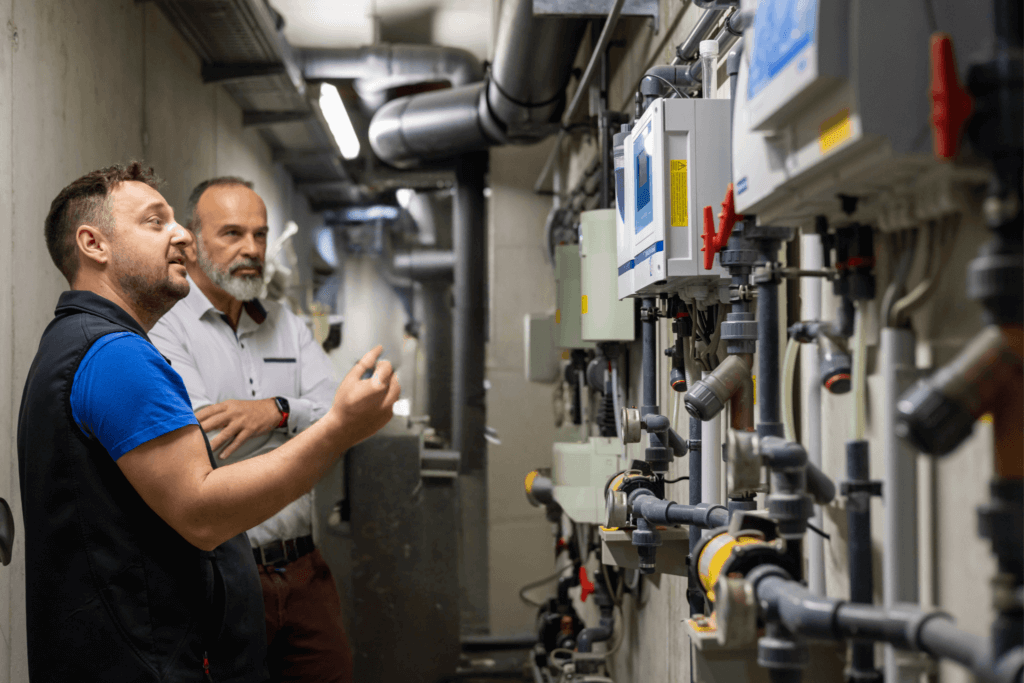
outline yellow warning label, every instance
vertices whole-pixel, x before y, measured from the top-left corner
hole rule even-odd
[[[581,314],[587,314],[588,310],[588,304],[587,295],[582,295],[581,300]]]
[[[671,227],[688,227],[688,205],[687,160],[670,160]]]
[[[564,360],[569,360],[571,357],[571,352],[568,350],[563,350],[562,353],[561,358]]]
[[[756,375],[752,375],[753,393],[753,401],[756,405],[757,401],[757,379]]]
[[[819,144],[820,152],[824,154],[849,139],[852,133],[849,109],[843,109],[843,110],[826,120],[820,125],[819,132]]]
[[[556,309],[555,318],[555,322],[556,324],[560,324],[560,309]]]

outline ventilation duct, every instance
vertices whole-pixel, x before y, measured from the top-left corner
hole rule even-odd
[[[481,65],[473,54],[461,49],[428,45],[383,44],[349,49],[304,49],[301,54],[303,74],[307,80],[355,80],[358,92],[379,92],[390,88],[433,81],[446,81],[457,87],[481,80],[483,76]]]
[[[385,104],[374,116],[369,129],[370,143],[379,158],[396,166],[409,166],[423,159],[453,156],[499,144],[532,142],[547,136],[556,129],[573,63],[587,24],[586,20],[533,16],[533,0],[506,0],[503,5],[493,63],[488,77],[482,82],[462,87],[400,98]]]

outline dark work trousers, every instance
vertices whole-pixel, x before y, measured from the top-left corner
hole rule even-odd
[[[296,682],[352,683],[353,658],[342,622],[340,600],[329,568],[318,549],[282,567],[259,566],[264,599],[268,648],[268,665],[272,683]]]

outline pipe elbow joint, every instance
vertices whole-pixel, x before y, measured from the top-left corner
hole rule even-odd
[[[808,457],[806,451],[802,445],[796,442],[791,442],[779,437],[771,436],[766,436],[759,439],[759,448],[767,463],[772,469],[785,470],[803,469],[808,463]]]

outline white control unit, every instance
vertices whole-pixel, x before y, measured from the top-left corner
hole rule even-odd
[[[616,266],[616,209],[601,209],[581,212],[581,237],[580,246],[581,268],[581,335],[583,340],[596,342],[609,341],[633,341],[635,337],[635,319],[634,302],[630,300],[620,300],[617,295],[615,274]]]
[[[621,457],[623,445],[617,437],[591,437],[586,443],[554,443],[552,453],[552,480],[554,484],[553,495],[566,514],[577,523],[603,524],[605,520],[605,501],[604,486],[612,476],[621,470]]]
[[[618,297],[645,297],[663,293],[680,293],[690,288],[705,288],[708,303],[718,302],[719,284],[728,275],[716,261],[711,270],[704,269],[702,252],[703,208],[710,205],[718,212],[729,182],[730,104],[728,100],[680,99],[656,99],[636,123],[625,143],[625,221],[617,237]]]
[[[560,355],[555,344],[554,333],[554,315],[550,313],[543,314],[525,314],[524,319],[524,343],[525,377],[527,381],[542,383],[553,383],[560,378]]]
[[[834,220],[848,220],[840,195],[858,198],[856,219],[892,229],[911,226],[944,210],[935,201],[936,187],[958,178],[972,180],[978,172],[938,161],[934,155],[931,116],[929,42],[932,31],[927,5],[915,0],[891,0],[881,3],[860,0],[743,0],[743,10],[755,12],[753,24],[745,33],[745,48],[737,83],[732,149],[736,212],[757,215],[759,222],[801,226],[820,214]],[[987,11],[970,3],[941,3],[933,9],[938,29],[951,34],[963,77],[967,57],[980,52],[992,35]]]
[[[555,344],[559,349],[588,349],[596,347],[594,343],[582,340],[581,301],[581,261],[579,244],[558,245],[555,249],[556,307],[554,331]]]

